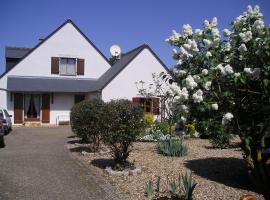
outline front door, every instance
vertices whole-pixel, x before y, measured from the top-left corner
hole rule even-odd
[[[14,96],[14,123],[17,124],[22,124],[23,122],[23,94],[19,93],[15,93]]]
[[[50,94],[43,94],[42,97],[42,123],[49,123],[50,121]]]
[[[40,121],[40,95],[38,94],[25,94],[24,97],[24,120],[27,121]]]

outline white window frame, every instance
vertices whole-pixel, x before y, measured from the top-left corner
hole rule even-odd
[[[62,76],[77,76],[77,60],[76,58],[64,57],[60,57],[59,60],[59,75]],[[74,72],[75,72],[74,74],[68,73],[67,74],[68,70],[67,71],[68,67],[68,60],[71,59],[75,61]],[[66,59],[67,61],[66,67],[66,71],[65,72],[67,73],[60,73],[62,72],[61,69],[61,59]]]

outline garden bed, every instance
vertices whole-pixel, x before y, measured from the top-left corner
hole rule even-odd
[[[253,191],[254,187],[249,180],[242,157],[242,152],[237,146],[229,149],[212,149],[208,141],[209,140],[195,139],[187,139],[183,141],[188,147],[188,155],[183,157],[165,157],[156,153],[155,147],[156,143],[139,142],[135,143],[131,154],[129,160],[135,163],[141,167],[142,173],[136,176],[111,176],[106,173],[104,169],[112,164],[111,155],[108,153],[83,154],[78,151],[74,151],[74,149],[78,149],[78,144],[68,143],[68,149],[76,154],[77,158],[96,167],[97,171],[108,179],[115,188],[120,192],[128,199],[136,200],[146,199],[144,196],[144,191],[145,183],[151,179],[156,182],[156,176],[161,176],[161,189],[165,188],[166,178],[169,174],[169,178],[177,178],[179,173],[183,174],[188,170],[192,170],[194,179],[198,184],[194,193],[194,198],[199,200],[204,199],[212,200],[221,199],[239,199],[242,194],[251,194],[255,195],[257,199],[263,199],[263,196]],[[70,140],[76,140],[74,138]]]

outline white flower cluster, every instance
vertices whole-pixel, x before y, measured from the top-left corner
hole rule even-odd
[[[211,108],[214,110],[218,110],[218,104],[216,103],[212,104],[211,103]]]
[[[188,113],[189,111],[188,107],[185,105],[181,105],[179,106],[180,112]]]
[[[173,94],[180,94],[181,92],[181,90],[179,86],[174,82],[170,85],[170,90],[171,90]]]
[[[259,68],[253,68],[255,69],[248,68],[244,68],[244,72],[248,75],[252,77],[252,79],[256,80],[260,78],[261,69]]]
[[[253,25],[253,28],[256,30],[260,30],[264,28],[264,20],[263,22],[260,18],[259,20],[256,20]]]
[[[244,42],[246,43],[247,42],[251,40],[252,38],[252,32],[251,31],[247,31],[245,32],[239,34],[239,35],[243,41]]]
[[[177,42],[181,36],[181,34],[176,32],[175,30],[172,30],[172,36],[171,36],[167,39],[164,41],[169,42]]]
[[[182,101],[187,100],[189,96],[188,90],[184,87],[184,88],[181,89],[183,90],[179,89],[181,90],[177,93],[175,94],[178,96],[175,96],[175,100]]]
[[[225,43],[223,50],[227,52],[229,52],[231,50],[231,46],[230,42],[226,42],[228,43]]]
[[[229,37],[231,35],[231,31],[227,30],[229,29],[225,29],[224,28],[223,33],[225,37]]]
[[[203,101],[203,95],[202,97],[203,94],[202,89],[201,91],[200,89],[196,91],[192,96],[194,103],[199,103]]]
[[[233,114],[232,114],[228,112],[228,113],[225,114],[222,119],[222,125],[225,125],[229,123],[232,119],[234,117]]]
[[[238,71],[237,73],[234,73],[235,78],[236,77],[239,77],[241,75]]]
[[[197,84],[194,79],[191,75],[188,75],[186,79],[185,78],[186,84],[187,89],[193,90],[196,86],[197,88]]]
[[[244,52],[247,51],[247,48],[245,44],[241,44],[238,49],[240,52]]]
[[[195,29],[195,34],[199,36],[201,36],[203,33],[204,32],[200,29]]]
[[[212,57],[212,55],[210,51],[207,51],[206,54],[207,59],[208,58]]]
[[[210,90],[211,88],[212,82],[211,81],[207,81],[204,86],[204,87],[206,90]]]
[[[209,30],[215,27],[217,27],[218,24],[217,19],[215,16],[214,18],[213,18],[211,23],[207,20],[204,21],[204,28],[207,30]]]
[[[193,33],[192,28],[189,24],[185,24],[184,23],[183,28],[182,32],[183,30],[183,35],[184,37],[191,36]]]
[[[233,74],[234,72],[231,66],[228,64],[227,64],[224,68],[222,64],[220,64],[215,68],[219,70],[220,70],[221,74],[225,76],[226,75]]]
[[[207,75],[208,74],[208,70],[207,69],[203,69],[202,72],[203,75]]]
[[[245,23],[247,19],[247,18],[254,17],[261,17],[263,16],[261,12],[260,14],[260,9],[258,5],[255,6],[253,10],[252,6],[249,5],[247,8],[247,11],[243,13],[243,15],[238,16],[234,22],[234,24],[238,24],[241,25]],[[260,25],[261,24],[260,26],[262,25],[260,21]],[[257,29],[256,25],[255,26]]]
[[[189,50],[190,51],[198,52],[199,50],[197,44],[195,40],[192,40],[188,39],[186,44],[183,45],[185,49]]]

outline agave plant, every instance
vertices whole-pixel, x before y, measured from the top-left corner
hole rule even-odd
[[[183,143],[182,139],[178,140],[171,139],[169,140],[160,141],[157,145],[157,149],[158,153],[167,156],[178,157],[182,156],[187,155],[187,146],[183,144]]]
[[[181,175],[182,179],[181,189],[184,194],[185,199],[188,200],[192,200],[193,198],[193,193],[195,188],[197,184],[198,183],[194,183],[194,181],[192,179],[192,173],[190,172],[186,172],[185,175]]]
[[[152,198],[154,196],[155,192],[153,184],[153,181],[150,180],[146,183],[145,188],[144,195],[148,198]]]

